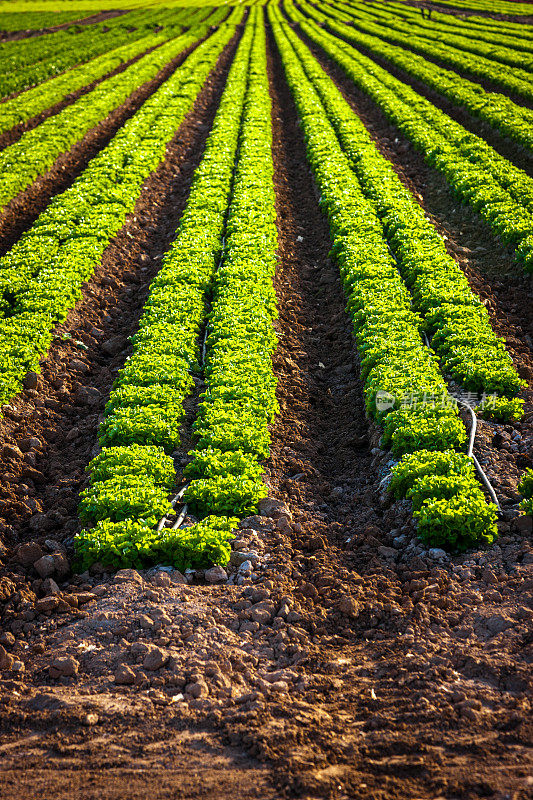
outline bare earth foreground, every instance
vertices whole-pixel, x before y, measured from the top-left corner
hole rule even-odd
[[[2,567],[0,571],[0,795],[3,800],[43,798],[93,800],[149,798],[370,798],[378,800],[525,800],[533,795],[531,689],[533,582],[532,520],[505,521],[495,547],[455,557],[425,549],[413,533],[408,506],[391,503],[379,490],[383,455],[373,449],[378,438],[365,417],[358,363],[338,275],[328,259],[329,239],[306,162],[301,129],[273,47],[269,50],[280,249],[277,279],[280,345],[275,357],[280,406],[267,473],[271,499],[261,505],[261,514],[242,521],[227,575],[182,574],[166,569],[69,575],[67,561],[77,529],[77,498],[96,439],[97,426],[116,371],[124,361],[152,277],[176,227],[218,103],[235,43],[227,50],[167,152],[167,159],[146,184],[135,212],[107,251],[102,265],[58,334],[39,378],[8,409],[2,424]],[[522,278],[504,283],[491,279],[491,235],[480,229],[487,251],[464,264],[475,288],[483,277],[495,320],[511,319],[501,328],[524,375],[531,378],[531,286]],[[367,110],[370,130],[447,234],[453,252],[457,229],[474,249],[468,237],[479,222],[460,209],[453,228],[445,189],[432,184],[407,144]],[[530,392],[525,420],[495,437],[490,423],[481,423],[478,442],[505,494],[512,497],[525,453],[505,446],[517,431],[526,448],[532,420]],[[65,186],[65,176],[49,173],[44,191],[22,199],[24,226],[31,224],[47,195]],[[40,577],[31,564],[55,553],[54,578]],[[20,231],[9,216],[0,231],[5,250]],[[353,92],[349,99],[364,116],[366,107]],[[106,136],[122,117],[118,114],[99,135]],[[79,149],[89,159],[91,139]]]

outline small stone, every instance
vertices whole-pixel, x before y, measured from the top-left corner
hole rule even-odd
[[[235,703],[239,705],[257,700],[257,692],[247,692],[243,694],[235,697]]]
[[[207,684],[202,680],[198,680],[198,681],[191,683],[186,686],[186,693],[190,695],[196,699],[207,696],[209,692]]]
[[[77,675],[79,668],[79,662],[74,657],[70,656],[71,657],[64,657],[56,658],[51,664],[49,669],[50,677],[54,678],[61,677],[71,677]]]
[[[15,642],[15,638],[12,633],[7,631],[3,631],[0,635],[0,645],[7,647],[12,647]]]
[[[36,437],[28,437],[22,439],[18,441],[18,445],[21,451],[25,453],[31,451],[29,450],[38,449],[42,447],[41,441]]]
[[[48,579],[43,580],[41,585],[41,589],[45,594],[45,596],[55,595],[60,593],[59,587],[55,580],[51,578],[46,578]]]
[[[324,548],[325,542],[323,538],[318,535],[314,535],[309,538],[307,545],[308,549],[314,552]]]
[[[205,571],[204,577],[206,581],[213,584],[227,581],[228,576],[225,570],[220,566],[215,566]]]
[[[38,559],[33,565],[35,569],[42,579],[48,578],[55,574],[55,563],[52,555],[45,555]]]
[[[239,568],[238,572],[242,574],[251,573],[253,566],[251,561],[249,560],[245,560],[239,567]]]
[[[39,383],[39,374],[34,371],[28,371],[23,381],[23,385],[26,390],[37,390]]]
[[[230,556],[230,562],[232,565],[239,566],[243,563],[248,560],[252,561],[251,555],[249,552],[237,550],[233,550]]]
[[[119,353],[122,349],[124,345],[124,338],[119,335],[111,338],[102,343],[102,350],[108,355],[113,356]]]
[[[439,548],[429,548],[428,553],[429,557],[435,560],[444,560],[448,558],[447,553],[443,549]]]
[[[24,456],[22,452],[17,445],[5,444],[2,449],[2,454],[3,458],[10,460],[20,459]]]
[[[338,607],[339,611],[347,616],[353,617],[357,617],[359,610],[359,605],[355,598],[348,596],[344,596],[339,600]]]
[[[139,584],[143,584],[143,579],[139,572],[133,569],[120,569],[116,574],[114,579],[114,583],[118,584],[122,583],[133,582]]]
[[[143,668],[152,671],[156,671],[166,664],[169,658],[168,654],[159,648],[157,647],[152,647],[146,655],[143,661]]]
[[[70,565],[66,556],[64,552],[52,553],[52,557],[54,564],[54,572],[60,581],[64,579],[70,574]]]
[[[58,607],[59,603],[58,598],[54,596],[48,596],[37,600],[35,604],[36,611],[39,613],[47,613],[52,611]]]
[[[277,500],[270,498],[265,498],[258,503],[258,508],[260,515],[276,519],[284,515],[290,519],[291,515],[289,510],[285,504]]]
[[[83,605],[95,600],[97,596],[95,593],[86,591],[84,592],[78,592],[76,595],[78,605]]]
[[[251,607],[250,612],[252,620],[261,624],[271,623],[276,610],[274,603],[269,600],[264,600]]]
[[[388,559],[396,559],[398,552],[395,548],[384,546],[383,545],[378,547],[379,554]]]
[[[500,615],[494,615],[485,620],[485,624],[489,631],[494,635],[495,635],[503,631],[509,627],[512,626],[513,622],[504,618]]]
[[[89,712],[91,713],[86,714],[82,721],[82,724],[87,727],[93,726],[97,724],[99,720],[99,715],[93,712]]]
[[[116,684],[121,685],[132,685],[135,681],[135,672],[128,666],[122,663],[116,670],[114,676],[114,680]]]
[[[6,671],[11,670],[15,660],[11,654],[7,653],[3,646],[0,645],[0,670]]]
[[[89,366],[84,362],[79,359],[74,358],[70,361],[70,365],[71,369],[84,373],[87,373],[89,370]]]
[[[533,517],[529,516],[521,515],[514,520],[514,527],[520,534],[527,535],[533,533]]]
[[[184,575],[178,570],[173,569],[169,574],[172,583],[176,585],[186,585],[187,581]]]
[[[41,546],[36,542],[33,541],[19,545],[16,551],[16,557],[19,563],[26,567],[31,566],[43,556],[43,552]]]
[[[152,584],[161,588],[169,588],[172,582],[168,573],[161,570],[157,570],[150,578]]]
[[[136,619],[140,625],[142,629],[147,630],[154,628],[155,624],[154,620],[150,617],[144,614],[142,614]]]
[[[18,660],[14,660],[12,667],[11,666],[12,671],[21,673],[25,671],[25,665],[22,661]]]

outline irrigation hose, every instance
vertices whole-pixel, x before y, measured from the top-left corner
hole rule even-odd
[[[454,395],[452,395],[460,405],[466,408],[470,413],[472,421],[468,449],[467,453],[468,457],[472,458],[474,465],[484,485],[489,493],[497,508],[498,512],[502,511],[500,504],[495,491],[476,457],[473,452],[474,444],[478,423],[477,417],[472,407],[466,402]],[[430,349],[430,342],[425,332],[421,332],[426,345]]]
[[[469,411],[472,419],[472,423],[468,451],[467,455],[471,457],[483,483],[497,507],[498,511],[501,512],[501,507],[495,491],[482,468],[477,458],[473,453],[474,440],[477,429],[477,417],[471,406],[458,398],[456,398],[458,403]]]
[[[174,508],[176,503],[182,498],[189,484],[185,484],[175,496],[171,501],[172,508]],[[159,533],[163,528],[168,519],[170,512],[169,512],[160,520],[156,529]]]

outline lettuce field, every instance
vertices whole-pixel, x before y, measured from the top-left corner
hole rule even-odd
[[[382,800],[526,800],[533,788],[531,727],[533,571],[533,3],[510,0],[279,0],[211,4],[189,0],[4,0],[0,5],[0,775],[3,797],[106,798],[378,798]]]

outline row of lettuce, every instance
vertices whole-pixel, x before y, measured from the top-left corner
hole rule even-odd
[[[140,38],[135,37],[126,44],[116,46],[114,41],[112,49],[107,46],[104,53],[60,74],[9,99],[0,105],[0,134],[19,124],[23,123],[60,102],[73,93],[89,86],[120,66],[171,39],[175,39],[182,31],[184,27],[193,28],[202,24],[218,24],[228,12],[220,9],[209,16],[209,9],[190,15],[183,24],[174,23],[157,32],[148,32]]]
[[[346,42],[334,36],[306,17],[291,4],[285,3],[284,8],[289,18],[298,23],[302,31],[341,67],[346,74],[363,92],[371,97],[391,121],[422,154],[427,162],[443,174],[456,195],[480,214],[498,236],[514,250],[515,256],[527,271],[533,271],[533,179],[489,146],[483,139],[468,131],[425,98]]]
[[[174,241],[151,287],[137,334],[133,338],[133,352],[116,381],[99,434],[103,450],[90,464],[91,485],[83,494],[80,510],[83,520],[96,524],[77,537],[77,549],[85,566],[97,560],[109,567],[140,566],[163,560],[182,569],[226,562],[229,556],[229,539],[238,517],[250,512],[266,494],[261,465],[269,450],[268,425],[277,409],[271,355],[277,341],[271,324],[277,312],[272,282],[277,247],[271,149],[270,106],[266,73],[265,33],[259,8],[252,10],[228,78],[224,93]],[[184,400],[191,390],[194,372],[201,372],[205,381],[194,425],[195,448],[190,454],[184,477],[189,481],[182,501],[202,520],[188,528],[153,530],[157,520],[169,512],[168,491],[178,481],[170,455],[179,444]]]
[[[106,119],[110,113],[119,107],[146,83],[156,78],[161,71],[185,49],[194,45],[205,33],[205,29],[193,29],[186,33],[157,48],[133,63],[123,71],[105,80],[75,102],[22,135],[20,139],[3,150],[0,154],[0,208],[5,206],[53,166],[60,155],[66,153],[76,144],[95,126]]]
[[[76,10],[58,12],[50,11],[28,11],[10,12],[2,11],[0,14],[0,31],[4,32],[37,31],[55,27],[69,22],[78,21],[90,15],[90,12],[81,12]]]
[[[503,94],[485,91],[479,84],[468,80],[461,75],[439,66],[412,52],[412,34],[407,33],[393,38],[402,46],[395,46],[384,42],[383,38],[391,40],[387,29],[383,30],[382,26],[364,26],[365,30],[372,31],[374,35],[365,34],[356,29],[328,22],[327,26],[333,32],[343,36],[345,40],[363,48],[372,55],[420,81],[456,105],[465,108],[468,112],[528,149],[533,149],[533,111],[515,103]],[[321,17],[306,4],[305,8],[313,18]]]
[[[50,345],[55,325],[64,319],[81,295],[81,287],[92,275],[111,239],[122,227],[128,213],[132,212],[145,181],[164,159],[167,145],[188,112],[223,50],[235,34],[235,25],[242,17],[243,11],[235,8],[229,21],[197,48],[171,76],[122,127],[107,146],[90,163],[69,189],[55,197],[30,228],[0,261],[0,403],[5,403],[19,391],[27,370],[38,370],[40,359]]]
[[[0,43],[0,98],[36,85],[77,65],[84,63],[117,47],[129,44],[148,35],[154,26],[150,23],[150,12],[144,11],[135,15],[137,19],[126,22],[123,17],[117,17],[104,23],[63,30],[37,37]],[[184,11],[174,11],[167,21],[171,28],[182,23],[188,17]]]
[[[117,378],[99,434],[103,450],[89,466],[91,485],[83,494],[80,512],[89,527],[76,539],[83,566],[98,561],[112,568],[165,561],[184,569],[228,561],[230,536],[237,517],[253,511],[266,492],[261,463],[269,454],[269,425],[277,410],[271,355],[277,342],[272,323],[277,313],[272,282],[276,259],[275,197],[273,193],[270,118],[264,34],[258,13],[253,12],[233,65],[223,99],[174,242],[152,284],[130,358]],[[390,489],[397,497],[410,497],[421,537],[430,544],[462,549],[480,542],[491,543],[496,533],[496,508],[486,502],[471,459],[464,454],[467,432],[449,395],[435,353],[424,343],[422,331],[433,337],[433,345],[444,366],[464,387],[500,393],[497,415],[518,417],[522,410],[515,396],[522,384],[502,343],[493,333],[486,312],[436,234],[335,87],[273,6],[268,13],[301,119],[309,158],[331,228],[334,254],[344,282],[362,361],[367,410],[383,428],[382,440],[400,460],[393,473]],[[178,482],[171,455],[179,445],[184,402],[192,387],[194,372],[205,379],[193,428],[194,446],[181,479],[189,481],[181,499],[201,521],[187,528],[156,530],[157,520],[171,514],[169,492]],[[392,399],[392,407],[381,407],[381,396]]]
[[[519,378],[503,340],[494,334],[486,308],[472,291],[462,270],[446,250],[444,241],[398,176],[391,163],[379,152],[365,127],[302,41],[289,28],[288,35],[310,81],[318,94],[335,132],[366,197],[371,201],[382,223],[384,234],[402,276],[412,295],[413,308],[423,317],[425,333],[430,336],[444,372],[464,388],[474,392],[500,395],[497,406],[502,418],[519,417],[523,402],[514,398],[524,384]]]
[[[391,491],[411,498],[420,536],[430,544],[454,549],[492,540],[496,532],[496,508],[486,502],[471,459],[465,455],[466,430],[449,395],[434,351],[425,345],[420,331],[428,331],[447,371],[463,365],[456,377],[466,385],[489,386],[511,396],[522,386],[510,360],[456,264],[447,257],[444,246],[381,156],[333,84],[273,6],[267,10],[304,132],[308,156],[321,196],[320,203],[329,220],[334,254],[343,280],[361,359],[368,413],[384,428],[382,440],[401,461],[393,470]],[[480,346],[488,363],[468,373],[468,357],[475,358],[475,347]],[[390,403],[379,403],[384,396]]]
[[[474,11],[484,11],[495,14],[531,16],[531,8],[529,3],[522,3],[511,0],[439,0],[437,5],[449,7],[453,9],[462,8],[469,12]]]
[[[429,20],[423,17],[420,10],[402,3],[388,2],[386,8],[381,4],[365,4],[364,11],[376,18],[382,20],[390,18],[395,21],[407,22],[414,27],[416,33],[426,33],[438,31],[473,37],[477,40],[496,45],[506,46],[516,50],[533,53],[533,32],[530,26],[493,20],[489,18],[464,18],[443,14],[433,9],[432,16]],[[326,4],[348,14],[355,6],[340,1]]]
[[[526,52],[514,49],[514,44],[510,45],[498,40],[498,36],[493,34],[493,44],[486,43],[474,36],[464,36],[432,29],[432,28],[419,29],[415,23],[398,21],[385,10],[376,16],[358,10],[326,6],[320,7],[328,14],[348,24],[353,24],[356,29],[381,36],[388,41],[403,43],[407,42],[409,48],[474,75],[485,78],[506,89],[529,99],[532,95],[531,84],[531,74],[533,70],[533,57]]]

